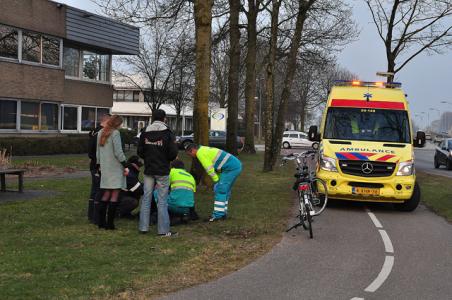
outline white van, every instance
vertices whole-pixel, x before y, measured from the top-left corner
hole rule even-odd
[[[282,147],[286,149],[288,149],[294,147],[312,147],[313,142],[308,140],[308,136],[306,133],[297,131],[285,131],[283,134]]]

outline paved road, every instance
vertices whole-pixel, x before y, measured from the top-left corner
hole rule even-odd
[[[452,178],[452,171],[448,170],[443,166],[442,165],[439,169],[435,169],[433,164],[435,151],[434,148],[428,148],[424,149],[421,149],[415,150],[415,165],[417,170],[421,171],[435,175],[450,177]]]
[[[405,213],[394,211],[391,205],[354,203],[338,201],[331,203],[326,211],[314,221],[314,240],[308,239],[307,232],[299,229],[285,235],[280,243],[270,252],[253,263],[238,271],[213,282],[197,286],[168,296],[163,299],[345,299],[349,300],[374,299],[451,299],[452,291],[452,225],[432,213],[422,206],[412,213]],[[418,169],[431,171],[429,160],[431,152],[427,151],[421,153],[417,151]]]

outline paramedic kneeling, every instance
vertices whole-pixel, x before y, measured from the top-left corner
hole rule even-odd
[[[231,196],[232,187],[237,178],[240,174],[242,170],[242,164],[239,159],[229,153],[220,149],[193,144],[189,144],[186,148],[186,153],[192,157],[198,159],[207,173],[212,179],[214,183],[214,211],[209,221],[212,222],[221,219],[226,219],[228,210],[228,203]]]

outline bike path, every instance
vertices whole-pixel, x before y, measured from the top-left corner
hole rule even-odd
[[[356,296],[356,291],[360,291],[373,280],[375,270],[379,270],[384,259],[384,247],[377,232],[368,216],[364,212],[362,207],[345,209],[334,207],[330,207],[320,216],[316,218],[313,224],[314,234],[314,239],[310,240],[307,232],[300,228],[284,235],[283,240],[267,254],[240,270],[215,281],[184,290],[166,297],[163,299],[350,299]],[[296,218],[290,221],[296,222]]]
[[[285,235],[280,243],[274,247],[272,251],[240,270],[215,281],[197,286],[169,295],[163,299],[357,299],[449,299],[452,294],[452,226],[442,218],[435,215],[422,206],[412,213],[395,212],[390,205],[372,204],[367,206],[361,203],[333,202],[322,215],[316,218],[314,224],[314,239],[310,240],[306,231],[299,229]],[[392,259],[393,263],[384,275],[388,255]],[[376,216],[377,221],[373,221],[367,212],[366,207]],[[366,291],[372,284],[378,286],[374,292]],[[385,231],[388,242],[382,240],[381,231]],[[382,226],[377,228],[375,222]]]

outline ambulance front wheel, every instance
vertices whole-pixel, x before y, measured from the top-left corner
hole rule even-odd
[[[283,148],[286,149],[290,149],[291,148],[289,143],[288,142],[284,142],[283,144]]]
[[[420,188],[417,182],[416,181],[414,188],[413,194],[411,198],[405,202],[403,203],[398,204],[394,204],[395,208],[400,211],[410,212],[415,210],[420,202],[421,194]]]

